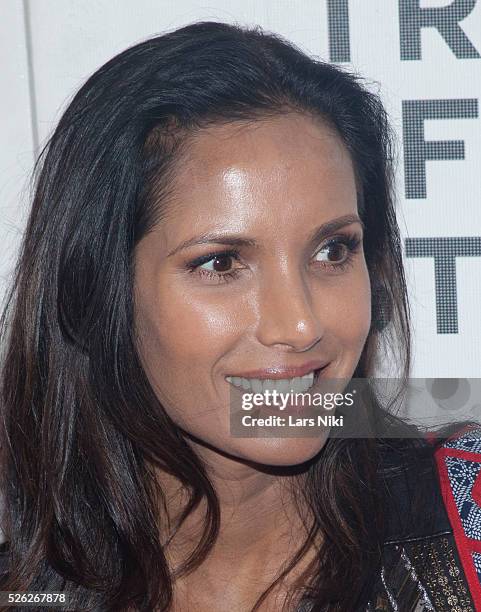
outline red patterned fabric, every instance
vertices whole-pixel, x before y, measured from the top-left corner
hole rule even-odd
[[[443,499],[452,528],[457,548],[476,609],[481,610],[481,427],[471,427],[462,430],[445,442],[443,446],[436,451],[436,460]]]

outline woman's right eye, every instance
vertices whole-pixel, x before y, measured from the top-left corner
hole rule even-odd
[[[188,266],[190,273],[199,275],[201,277],[217,281],[218,283],[227,282],[236,278],[242,269],[241,267],[233,268],[234,262],[239,261],[239,254],[235,251],[225,251],[227,252],[214,253],[199,257],[189,263]]]

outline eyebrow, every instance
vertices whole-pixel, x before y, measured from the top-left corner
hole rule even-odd
[[[225,234],[219,233],[209,232],[199,236],[193,237],[184,241],[168,253],[166,257],[170,257],[182,250],[195,245],[214,243],[219,244],[241,247],[252,247],[256,248],[260,245],[253,239]],[[335,219],[325,223],[314,230],[309,239],[310,244],[319,242],[329,235],[348,225],[358,222],[365,231],[365,226],[361,219],[355,214],[350,214]]]

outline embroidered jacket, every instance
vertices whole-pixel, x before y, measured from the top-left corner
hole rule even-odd
[[[383,562],[368,605],[357,612],[472,612],[481,611],[481,426],[472,426],[462,430],[450,438],[435,452],[436,472],[435,483],[431,475],[422,473],[394,478],[390,491],[390,504],[388,536],[383,545]],[[427,508],[410,508],[410,490],[424,486],[432,495],[432,504]],[[312,603],[305,599],[296,612],[311,612],[314,608]]]
[[[473,612],[481,610],[481,427],[470,426],[460,431],[443,444],[435,453],[439,489],[434,490],[431,521],[424,521],[421,516],[418,532],[385,541],[386,559],[390,555],[398,560],[389,571],[383,567],[377,591],[368,607],[369,612],[390,610],[404,612],[434,611],[439,612]],[[400,600],[397,594],[403,585],[404,594]],[[412,591],[412,599],[405,597],[409,587]],[[416,486],[423,486],[422,480]]]

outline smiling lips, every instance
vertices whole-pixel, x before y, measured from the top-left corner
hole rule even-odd
[[[227,376],[226,379],[232,385],[247,391],[258,393],[275,390],[282,393],[287,393],[291,391],[301,393],[305,392],[313,385],[315,377],[315,373],[327,365],[327,361],[312,361],[297,367],[286,367],[282,366],[250,371],[234,376]]]

